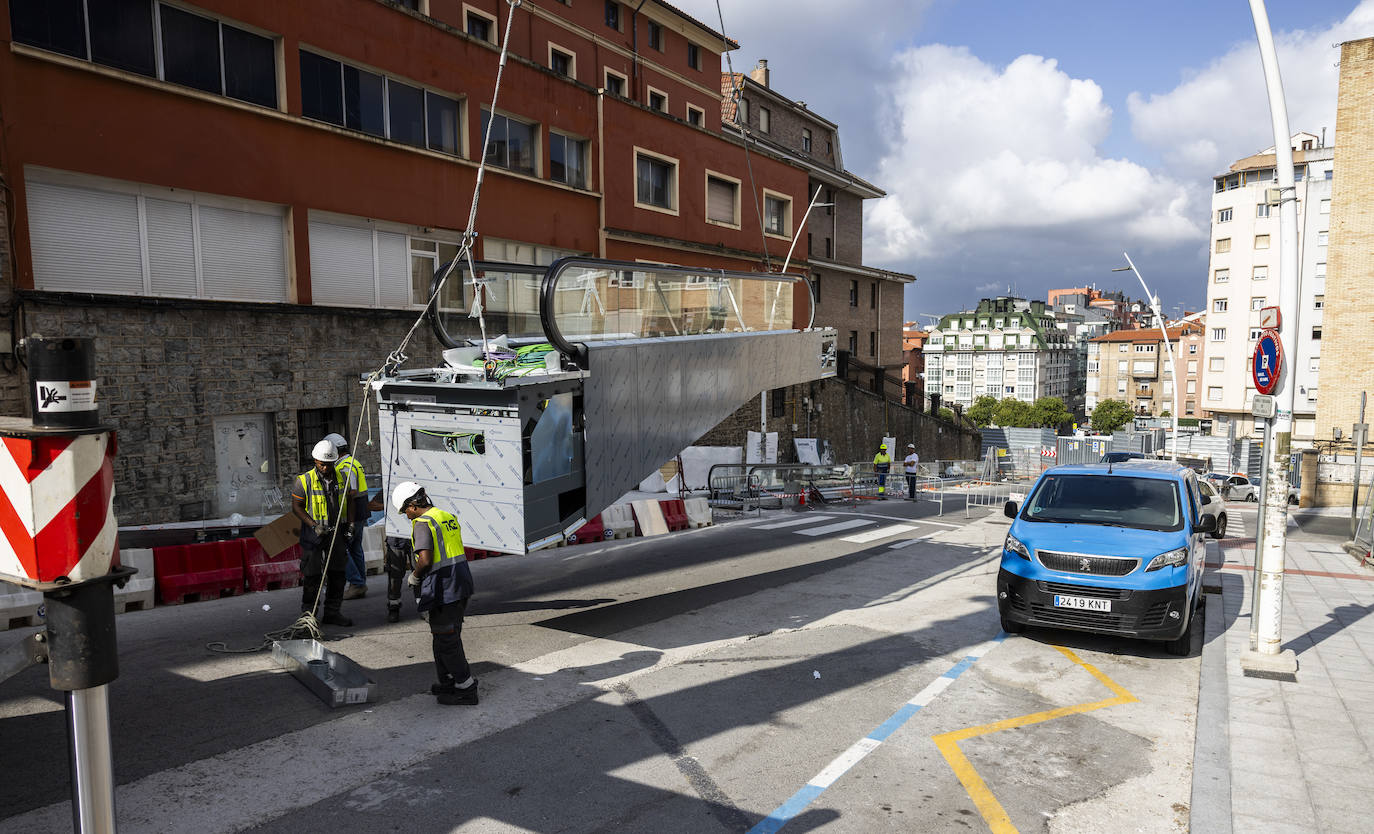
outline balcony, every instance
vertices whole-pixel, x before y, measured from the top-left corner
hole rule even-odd
[[[1143,378],[1154,379],[1158,377],[1158,365],[1154,362],[1134,362],[1132,365],[1131,376],[1138,379]]]

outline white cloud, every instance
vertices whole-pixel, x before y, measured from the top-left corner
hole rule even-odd
[[[1263,74],[1255,37],[1248,37],[1167,93],[1146,95],[1131,93],[1128,102],[1133,134],[1143,143],[1155,148],[1176,174],[1199,183],[1224,170],[1235,160],[1272,146],[1274,141]],[[1327,28],[1274,33],[1291,133],[1303,130],[1319,134],[1326,127],[1329,144],[1337,140],[1334,135],[1339,52],[1333,46],[1347,40],[1369,36],[1374,30],[1374,0],[1365,0],[1341,22]]]
[[[868,217],[868,257],[887,263],[942,254],[959,245],[961,236],[996,230],[1053,230],[1054,234],[1110,239],[1125,245],[1137,242],[1168,244],[1201,236],[1202,230],[1190,215],[1188,193],[1181,183],[1128,160],[1102,158],[1097,150],[1111,129],[1112,113],[1095,81],[1071,78],[1051,59],[1025,54],[999,70],[962,48],[931,44],[898,53],[889,77],[896,79],[886,90],[888,143],[876,178],[891,195],[875,204]]]

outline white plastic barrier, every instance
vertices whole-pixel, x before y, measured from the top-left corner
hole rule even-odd
[[[608,507],[602,511],[601,515],[605,528],[613,532],[614,538],[619,539],[635,536],[635,524],[631,506],[627,504],[619,504]]]
[[[363,550],[365,570],[366,575],[380,574],[384,572],[385,552],[384,548],[385,530],[385,521],[380,521],[364,528],[363,539]]]
[[[155,582],[153,550],[145,548],[120,550],[120,560],[122,565],[137,569],[138,573],[128,580],[123,588],[114,585],[113,596],[116,614],[132,611],[151,610],[154,606]]]
[[[709,503],[709,499],[705,497],[685,498],[685,507],[690,527],[697,528],[713,525],[712,513]]]
[[[38,613],[43,604],[43,596],[40,592],[30,591],[10,583],[0,582],[0,630],[22,628],[43,625],[42,620]]]
[[[667,524],[662,511],[662,505],[656,500],[637,500],[632,502],[633,512],[642,535],[647,536],[663,535],[669,532]]]

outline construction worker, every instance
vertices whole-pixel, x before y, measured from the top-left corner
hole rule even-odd
[[[920,460],[914,443],[907,443],[907,449],[908,453],[904,460],[904,473],[908,487],[908,497],[914,500],[916,492],[916,482],[918,474],[918,469]]]
[[[349,543],[345,571],[347,585],[343,599],[348,600],[365,597],[367,591],[365,562],[363,550],[363,532],[370,516],[366,479],[362,463],[348,453],[349,445],[344,437],[336,433],[327,434],[324,439],[334,444],[340,456],[337,465],[338,470],[352,479],[352,485],[358,495],[353,501],[353,511],[349,520],[354,524],[356,534]]]
[[[878,493],[880,498],[886,499],[885,485],[886,477],[890,470],[891,462],[891,458],[888,454],[888,448],[886,442],[879,445],[879,451],[875,456],[873,461],[878,483]]]
[[[354,532],[348,511],[355,494],[345,474],[338,472],[338,450],[329,440],[321,440],[312,448],[313,468],[297,477],[292,490],[292,512],[301,521],[300,542],[302,552],[301,567],[303,576],[302,611],[314,614],[322,580],[325,586],[322,623],[350,627],[353,622],[340,614],[344,588],[347,545]]]
[[[442,705],[476,705],[478,701],[477,680],[473,678],[462,644],[461,631],[467,603],[474,590],[473,581],[464,553],[459,522],[452,514],[434,507],[422,487],[413,481],[398,484],[392,491],[392,506],[412,521],[411,549],[414,555],[414,566],[409,583],[417,589],[417,607],[429,623],[438,682],[431,686],[431,692]]]

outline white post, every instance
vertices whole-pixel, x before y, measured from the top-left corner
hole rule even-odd
[[[1171,414],[1173,429],[1171,448],[1171,461],[1176,462],[1176,455],[1178,443],[1178,408],[1177,369],[1175,365],[1173,352],[1167,333],[1167,323],[1164,318],[1153,295],[1127,253],[1123,253],[1129,267],[1140,283],[1157,321],[1164,343],[1168,357],[1172,397],[1172,409]]]
[[[1296,387],[1293,374],[1298,318],[1300,273],[1298,260],[1296,198],[1288,116],[1272,33],[1263,0],[1249,0],[1268,93],[1276,156],[1276,171],[1279,189],[1279,305],[1281,314],[1280,343],[1287,343],[1278,371],[1273,441],[1264,451],[1269,457],[1269,471],[1264,496],[1263,548],[1257,555],[1258,591],[1252,605],[1252,615],[1257,622],[1255,647],[1241,657],[1241,665],[1246,675],[1294,680],[1297,660],[1291,650],[1280,653],[1287,516],[1287,491],[1293,410]]]

